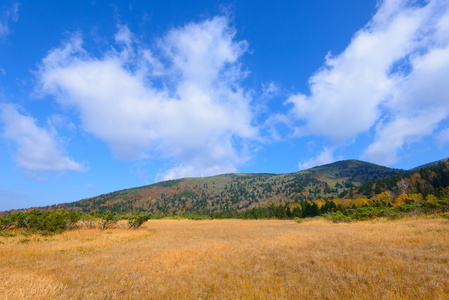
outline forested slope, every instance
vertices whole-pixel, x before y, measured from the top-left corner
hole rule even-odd
[[[291,210],[302,203],[315,202],[321,206],[325,200],[355,196],[358,186],[370,180],[389,177],[406,173],[402,170],[397,170],[373,164],[355,160],[346,160],[294,173],[275,175],[277,174],[230,174],[201,178],[190,178],[166,181],[147,186],[114,192],[79,201],[52,206],[51,208],[62,208],[84,212],[150,212],[154,214],[173,214],[194,213],[203,214],[233,212],[241,212],[252,208],[285,205],[291,206]]]

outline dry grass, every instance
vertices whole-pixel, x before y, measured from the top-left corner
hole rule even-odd
[[[16,235],[12,237],[0,236],[0,299],[75,299],[202,298],[291,299],[295,298],[340,299],[356,298],[361,299],[428,299],[449,298],[449,221],[440,219],[412,219],[396,221],[359,222],[352,224],[333,224],[323,220],[315,220],[299,224],[291,221],[244,221],[234,220],[188,221],[161,220],[148,222],[139,230],[114,229],[104,232],[94,229],[81,229],[49,237]]]

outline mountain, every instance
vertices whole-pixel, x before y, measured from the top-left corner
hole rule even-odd
[[[340,180],[343,179],[349,180],[356,183],[362,183],[371,180],[393,176],[407,172],[404,170],[393,169],[371,163],[355,160],[344,160],[328,164],[297,172],[301,174],[310,174],[317,178]]]
[[[408,171],[416,171],[423,168],[431,166],[438,165],[439,163],[443,163],[449,161],[449,158],[444,158],[446,159],[443,159],[435,161],[425,164],[419,166],[411,169]]]
[[[188,178],[165,181],[150,185],[118,191],[70,203],[66,203],[47,207],[46,208],[62,208],[74,210],[81,212],[150,212],[156,214],[208,213],[219,213],[233,211],[241,212],[256,207],[266,207],[272,205],[289,204],[293,205],[307,201],[313,201],[356,196],[359,186],[369,181],[400,175],[407,171],[389,168],[357,160],[345,160],[297,172],[285,174],[229,174],[200,178]]]
[[[442,160],[418,167],[412,169],[406,173],[371,181],[365,182],[358,187],[357,192],[359,195],[363,195],[370,198],[376,198],[376,195],[387,192],[390,198],[398,197],[404,195],[421,198],[417,202],[427,198],[429,195],[429,199],[438,198],[449,196],[449,163],[448,159]]]

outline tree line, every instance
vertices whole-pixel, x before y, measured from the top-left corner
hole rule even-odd
[[[342,206],[336,206],[332,201],[328,201],[320,208],[316,203],[306,202],[296,206],[292,209],[287,205],[271,205],[267,207],[255,207],[244,212],[233,211],[205,214],[187,214],[173,215],[144,213],[124,214],[106,212],[101,214],[95,213],[81,213],[59,209],[52,211],[44,211],[37,209],[30,212],[19,212],[0,217],[0,231],[11,229],[25,229],[33,233],[50,234],[83,227],[105,230],[115,227],[120,220],[124,220],[123,225],[130,229],[136,229],[150,219],[160,219],[164,218],[179,219],[183,218],[192,220],[221,219],[229,218],[236,219],[293,219],[298,221],[303,218],[323,216],[336,222],[349,222],[384,217],[391,219],[420,214],[438,214],[449,219],[449,197],[441,199],[400,205],[395,207],[389,206],[368,206],[356,208],[346,208]]]

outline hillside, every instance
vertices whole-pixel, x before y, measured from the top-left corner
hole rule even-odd
[[[62,208],[74,210],[81,212],[150,212],[156,214],[169,214],[200,213],[204,214],[230,212],[240,212],[254,208],[283,205],[293,205],[310,201],[352,196],[360,185],[370,180],[389,177],[400,174],[404,174],[405,170],[398,170],[356,160],[345,160],[294,173],[282,174],[229,174],[200,178],[189,178],[166,181],[146,186],[118,191],[79,201],[52,206],[47,208]]]
[[[310,174],[317,178],[321,178],[331,180],[338,182],[342,179],[345,179],[355,183],[362,183],[371,180],[393,176],[399,174],[406,172],[402,170],[393,169],[370,163],[357,160],[344,160],[333,163],[316,167],[306,170],[297,172],[301,174]]]
[[[366,182],[359,186],[357,191],[360,195],[363,194],[364,196],[373,197],[382,193],[388,193],[390,197],[413,194],[419,195],[424,198],[428,196],[443,197],[449,193],[449,161],[446,159],[435,163],[430,163],[425,166],[415,168],[405,173],[381,179]]]
[[[449,161],[449,158],[444,158],[446,159],[443,159],[435,161],[425,164],[418,166],[409,170],[410,171],[418,171],[418,170],[423,168],[437,165],[441,163],[443,163]]]

